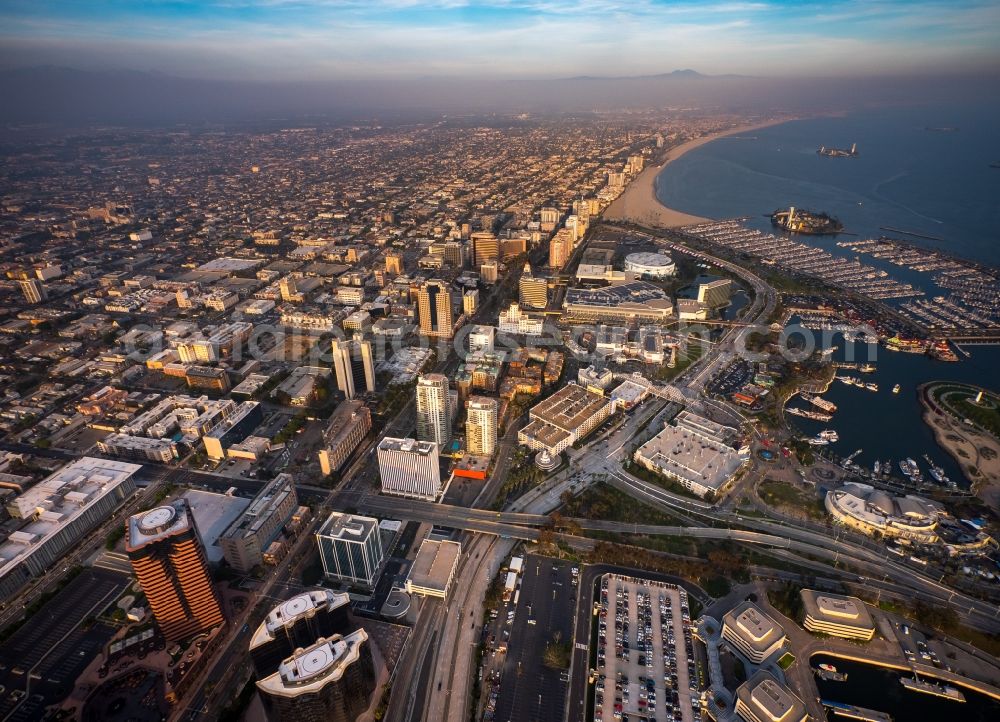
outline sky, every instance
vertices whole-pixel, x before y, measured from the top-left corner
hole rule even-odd
[[[995,0],[826,0],[822,2],[691,0],[299,0],[0,0],[0,69],[48,65],[89,70],[140,70],[191,78],[270,81],[426,77],[554,78],[581,75],[613,76],[657,74],[688,67],[707,74],[745,74],[765,76],[839,76],[895,74],[995,72],[1000,66],[1000,3]]]

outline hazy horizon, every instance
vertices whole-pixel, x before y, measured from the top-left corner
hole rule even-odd
[[[978,0],[900,2],[895,0],[803,2],[777,0],[700,2],[655,0],[385,0],[377,3],[358,0],[156,0],[138,3],[121,0],[7,0],[0,9],[0,90],[8,100],[0,121],[11,123],[166,122],[313,115],[354,116],[381,112],[578,111],[689,105],[730,112],[836,112],[870,104],[983,98],[1000,78],[1000,4]]]

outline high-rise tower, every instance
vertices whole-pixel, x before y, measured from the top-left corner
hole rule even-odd
[[[428,336],[450,338],[453,334],[454,323],[451,294],[448,285],[443,281],[436,279],[431,279],[421,286],[418,293],[418,303],[419,321],[421,333]]]
[[[469,399],[467,406],[466,437],[466,449],[470,454],[490,456],[495,452],[497,441],[498,403],[496,399],[482,396],[474,396]]]
[[[416,421],[418,440],[435,442],[440,449],[446,449],[451,439],[451,420],[448,377],[441,374],[433,373],[420,376],[416,388],[416,398],[417,416]]]
[[[206,554],[189,505],[184,499],[179,500],[132,516],[127,520],[126,551],[155,618],[166,638],[171,641],[181,640],[225,622],[219,598],[210,578]]]

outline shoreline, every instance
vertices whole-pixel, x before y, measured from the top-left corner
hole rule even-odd
[[[794,117],[743,125],[690,140],[667,151],[667,156],[660,165],[646,167],[604,211],[603,218],[609,220],[632,221],[649,227],[672,228],[708,222],[714,220],[671,209],[658,200],[656,196],[656,180],[660,172],[668,165],[688,152],[720,138],[773,126],[800,119]]]

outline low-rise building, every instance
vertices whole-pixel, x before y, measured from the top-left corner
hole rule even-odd
[[[784,685],[777,681],[772,674],[764,670],[760,670],[737,689],[735,710],[740,719],[746,722],[805,722],[809,717],[801,700]]]
[[[614,403],[609,399],[574,383],[570,383],[531,409],[529,424],[518,432],[518,442],[536,451],[544,450],[554,456],[588,434],[610,416],[614,409]]]
[[[800,595],[803,605],[804,620],[803,625],[807,631],[839,637],[869,641],[874,637],[875,626],[871,616],[864,602],[857,598],[812,590],[802,589]]]
[[[781,649],[785,643],[786,635],[781,626],[752,602],[745,601],[732,610],[723,617],[722,638],[753,664],[761,664]]]
[[[405,589],[409,593],[446,599],[453,582],[461,553],[461,546],[458,542],[424,539],[413,562],[405,583]]]

